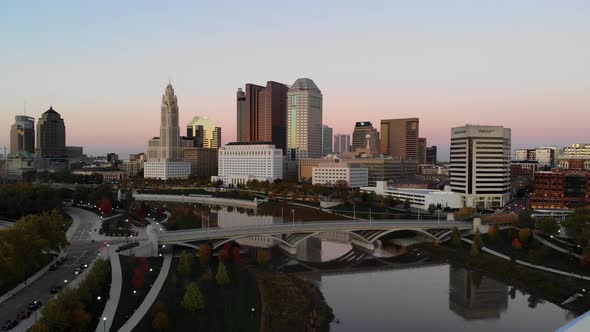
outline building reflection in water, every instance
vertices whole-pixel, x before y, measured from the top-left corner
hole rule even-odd
[[[508,286],[491,278],[486,277],[479,273],[474,271],[470,271],[459,267],[450,266],[449,309],[466,320],[495,319],[499,319],[502,313],[507,310],[508,302]]]
[[[253,226],[260,225],[281,224],[281,218],[272,216],[249,216],[248,214],[235,211],[229,212],[225,207],[217,212],[217,222],[218,226],[224,228]],[[249,236],[236,240],[237,243],[243,246],[247,246],[259,248],[269,248],[277,244],[277,241],[265,236]]]

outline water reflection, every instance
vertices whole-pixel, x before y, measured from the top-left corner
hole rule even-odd
[[[484,276],[480,273],[475,271],[471,271],[461,268],[450,266],[449,301],[449,309],[466,320],[487,319],[499,319],[501,314],[507,310],[508,304],[508,289],[507,285],[493,279]]]

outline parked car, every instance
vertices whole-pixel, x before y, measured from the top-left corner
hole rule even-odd
[[[82,263],[84,264],[80,264],[80,269],[86,269],[88,266],[88,264]]]
[[[29,310],[33,311],[38,309],[42,306],[42,302],[37,300],[33,301],[28,305],[28,310]]]
[[[21,321],[25,319],[30,317],[32,313],[28,310],[24,310],[17,314],[17,320]]]
[[[52,264],[49,269],[51,271],[55,271],[57,269],[57,265],[56,264]]]
[[[56,284],[52,285],[50,289],[50,293],[54,294],[60,292],[63,287],[60,285],[54,285]]]
[[[4,331],[8,331],[12,329],[18,325],[18,321],[16,320],[6,320],[2,327],[3,332]]]

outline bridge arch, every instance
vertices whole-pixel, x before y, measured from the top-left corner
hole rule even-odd
[[[197,245],[189,244],[191,243],[179,242],[170,242],[169,245],[175,245],[189,248],[194,249],[198,251],[199,251],[199,247]]]
[[[296,247],[305,240],[309,239],[311,237],[319,235],[323,233],[329,233],[333,231],[319,231],[321,232],[316,232],[310,233],[297,240],[290,246],[295,247]],[[353,231],[342,230],[344,231],[339,231],[339,232],[346,233],[350,234],[352,239],[353,238],[359,241],[364,242],[368,244],[371,243],[369,240],[359,234],[358,234]]]
[[[289,247],[290,247],[294,248],[295,247],[288,242],[282,239],[272,235],[264,234],[249,234],[247,235],[243,235],[231,237],[223,240],[217,243],[215,243],[212,249],[214,250],[217,249],[222,246],[226,243],[244,238],[252,237],[254,236],[258,236],[265,237],[270,239],[275,240]]]
[[[427,231],[422,229],[410,228],[398,228],[400,229],[395,229],[384,231],[374,236],[369,239],[365,240],[371,243],[372,243],[386,235],[397,232],[402,231],[410,231],[424,235],[433,240],[438,240],[438,238]]]

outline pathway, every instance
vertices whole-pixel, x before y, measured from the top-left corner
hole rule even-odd
[[[119,254],[115,252],[115,248],[105,248],[102,253],[104,254],[106,249],[111,263],[111,268],[112,278],[109,296],[99,322],[96,328],[96,332],[104,331],[103,332],[109,331],[118,306],[119,301],[122,289],[122,271],[120,261]],[[107,320],[104,320],[105,316]]]

